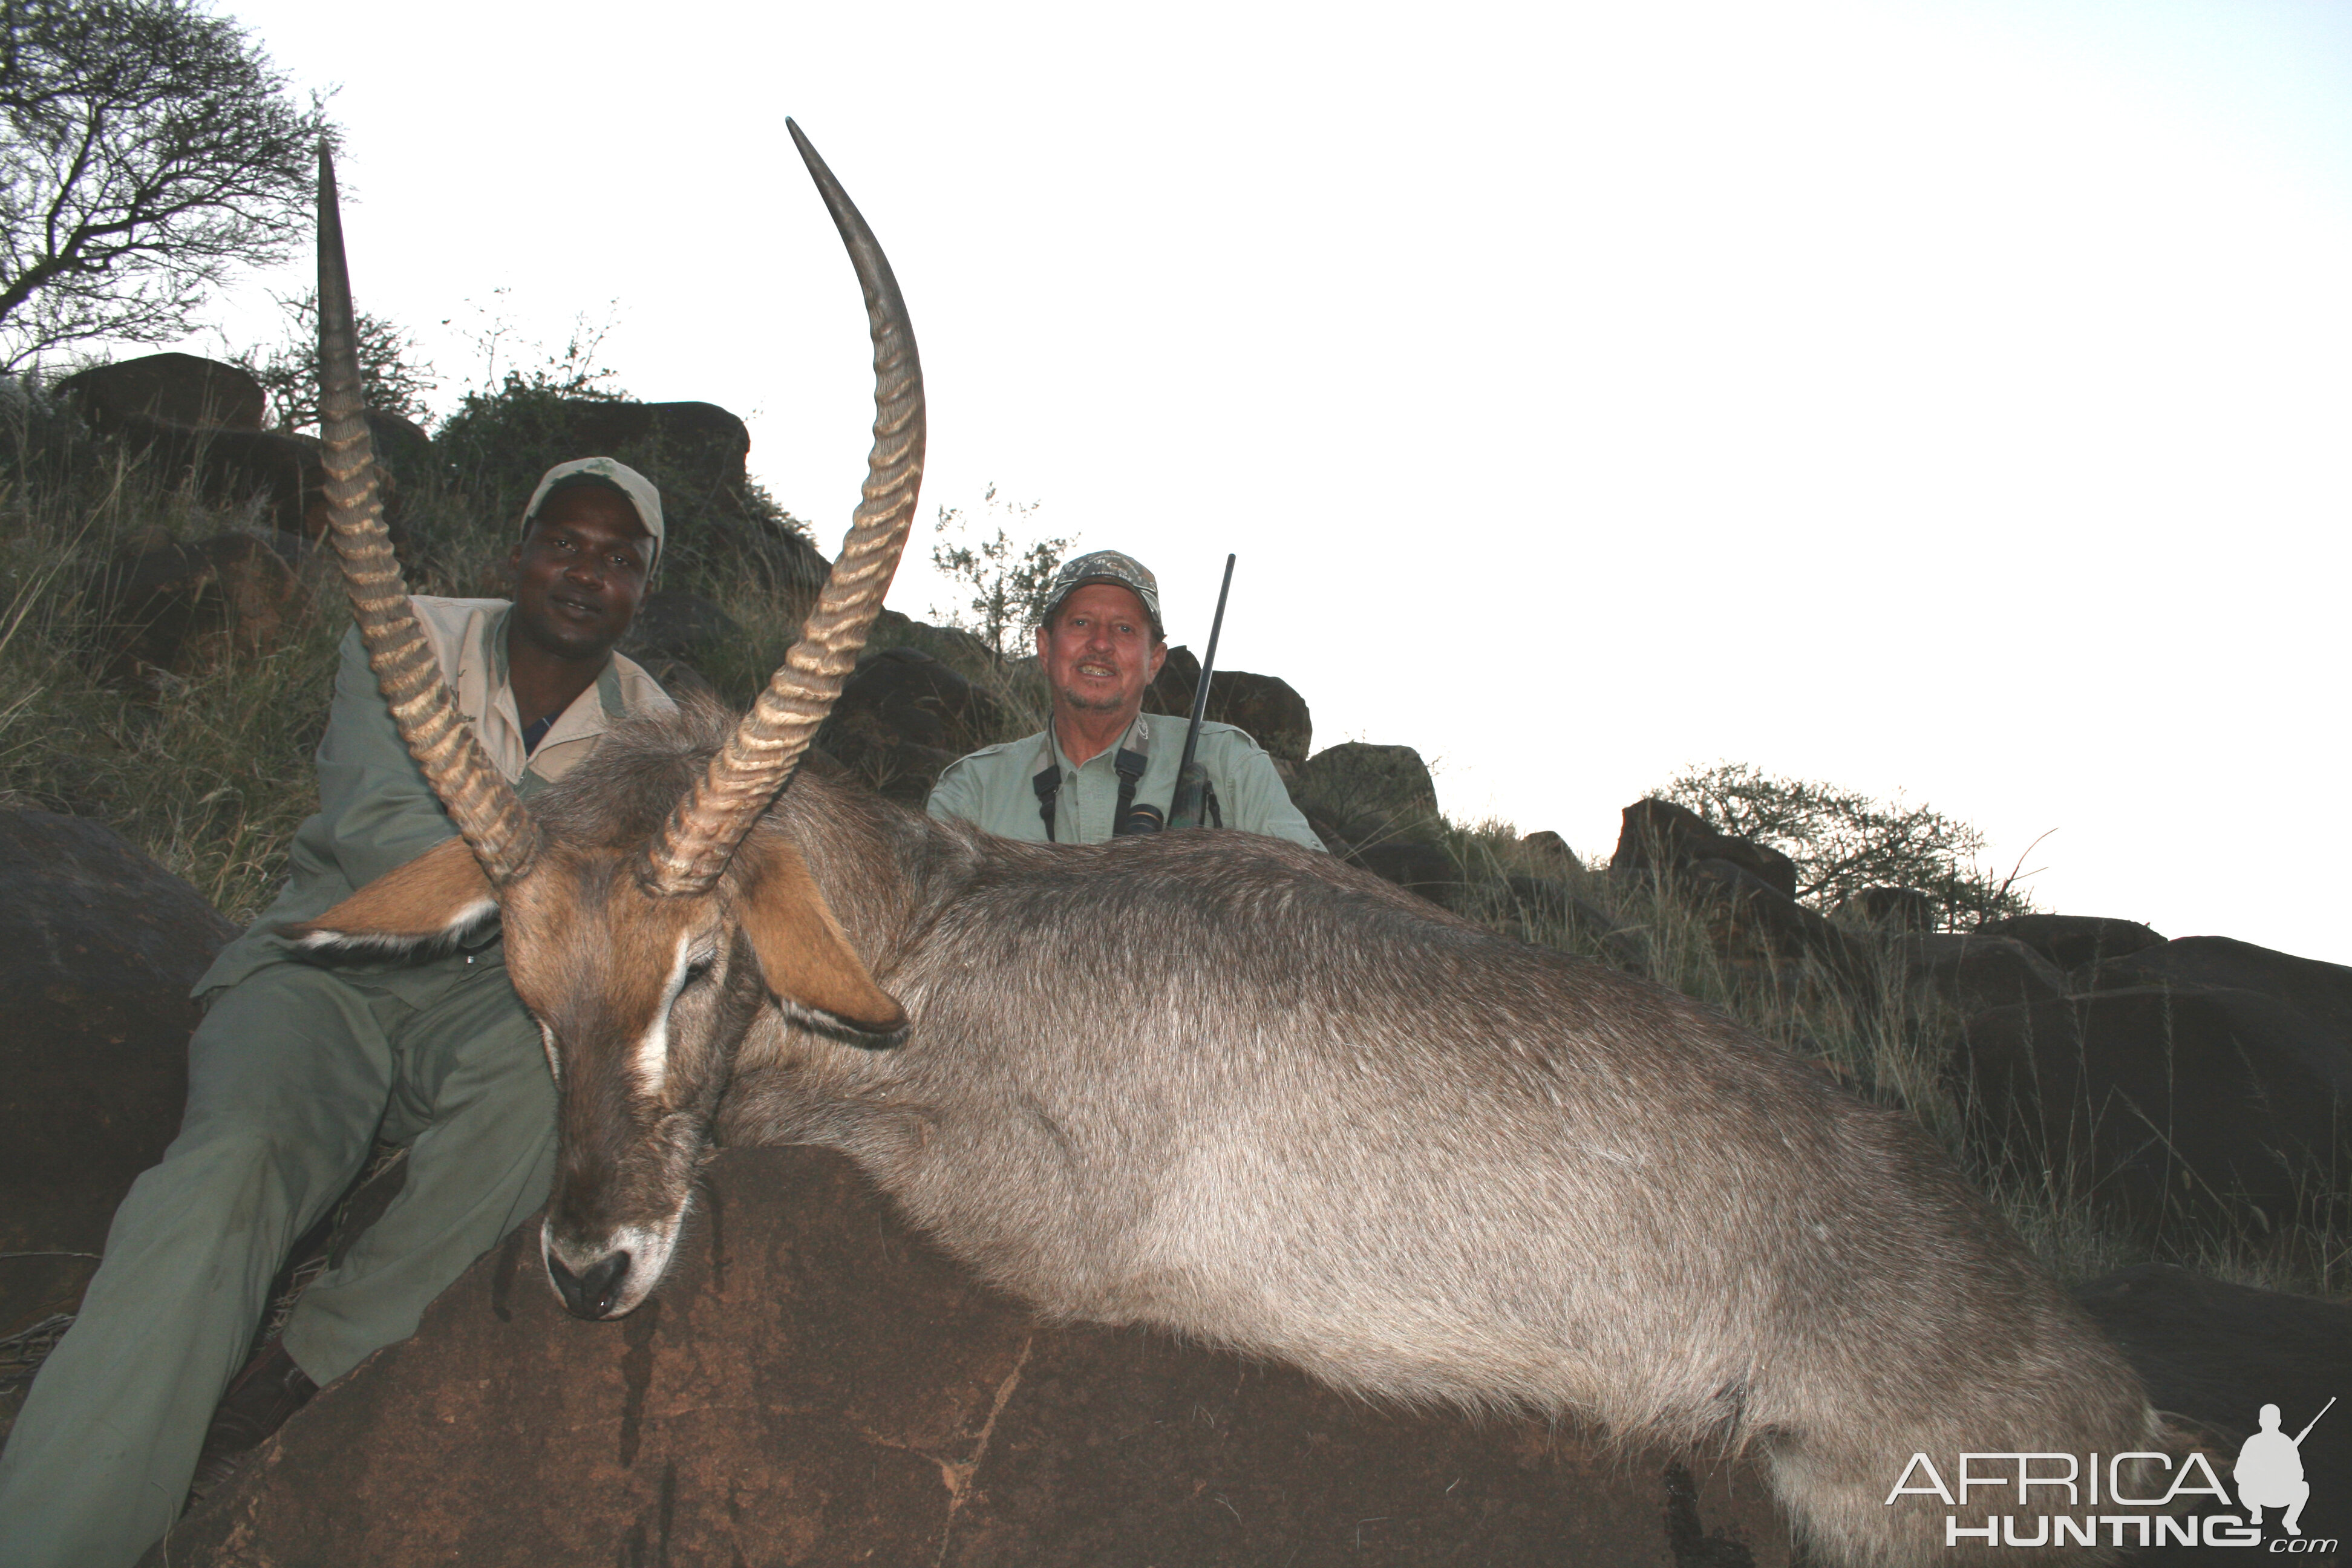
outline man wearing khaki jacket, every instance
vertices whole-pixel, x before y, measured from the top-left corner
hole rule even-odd
[[[545,1200],[552,1166],[554,1097],[540,1035],[509,985],[497,933],[428,963],[317,966],[293,959],[278,931],[318,914],[456,832],[402,742],[355,634],[347,637],[318,765],[321,809],[298,830],[287,889],[197,984],[208,1009],[190,1045],[190,1097],[180,1136],[125,1198],[75,1324],[41,1370],[0,1461],[0,1565],[11,1568],[115,1568],[133,1563],[177,1515],[191,1485],[225,1474],[316,1389],[412,1331],[429,1300]],[[620,720],[672,705],[650,676],[612,649],[632,619],[663,541],[659,496],[643,476],[609,458],[587,458],[551,469],[532,497],[510,559],[514,601],[416,598],[413,602],[451,688],[492,762],[524,798],[577,764]],[[279,1340],[246,1360],[270,1285],[292,1244],[344,1191],[379,1136],[408,1147],[404,1183],[390,1207],[302,1297]]]

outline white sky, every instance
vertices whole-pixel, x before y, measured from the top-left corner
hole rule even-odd
[[[1285,676],[1312,705],[1318,739],[1407,742],[1433,760],[1449,812],[1499,815],[1605,856],[1622,807],[1686,764],[1725,758],[1928,803],[1985,828],[2004,870],[2037,835],[2041,902],[2352,962],[2352,903],[2335,888],[2329,821],[2352,771],[2337,713],[2352,389],[2352,6],[2327,0],[2181,0],[1397,5],[509,5],[415,0],[394,15],[275,0],[226,0],[300,83],[338,84],[354,289],[362,307],[417,329],[451,395],[480,368],[462,332],[503,313],[521,338],[560,346],[574,316],[618,314],[601,357],[636,396],[717,401],[751,420],[753,473],[832,545],[855,502],[871,420],[864,323],[847,264],[782,129],[793,113],[828,157],[891,254],[923,346],[932,434],[925,506],[1035,500],[1037,528],[1139,554],[1160,574],[1174,638],[1201,646],[1223,552],[1241,553],[1221,664]],[[891,600],[918,616],[942,602],[923,531]],[[257,279],[221,307],[235,341],[278,335]]]

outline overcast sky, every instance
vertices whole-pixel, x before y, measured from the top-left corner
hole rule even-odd
[[[507,356],[611,317],[602,358],[636,396],[717,401],[751,421],[752,472],[834,547],[861,479],[871,410],[863,319],[848,267],[782,128],[793,114],[840,174],[894,259],[922,345],[933,434],[923,509],[1035,500],[1037,529],[1136,552],[1161,574],[1173,639],[1201,644],[1223,552],[1241,554],[1222,664],[1286,677],[1313,707],[1317,740],[1408,742],[1432,760],[1448,811],[1557,829],[1589,856],[1609,852],[1622,807],[1685,766],[1728,759],[1929,804],[1985,828],[2003,871],[2027,848],[2042,905],[2352,962],[2352,910],[2329,849],[2349,773],[2340,709],[2352,366],[2352,6],[2326,0],[1381,6],[508,6],[415,0],[394,12],[230,0],[299,83],[335,87],[358,302],[415,330],[452,395],[486,368],[473,339],[503,319]],[[264,288],[299,289],[292,273],[222,300],[229,337],[275,336]],[[924,531],[891,601],[917,616],[943,603]]]

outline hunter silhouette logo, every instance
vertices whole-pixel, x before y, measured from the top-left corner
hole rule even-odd
[[[2281,1431],[2282,1412],[2274,1403],[2263,1405],[2259,1414],[2260,1430],[2247,1438],[2231,1470],[2249,1526],[2260,1527],[2264,1508],[2278,1508],[2285,1510],[2280,1522],[2289,1536],[2301,1536],[2299,1521],[2310,1494],[2300,1451],[2302,1441],[2336,1402],[2335,1396],[2291,1439]]]
[[[2272,1554],[2334,1554],[2337,1540],[2305,1538],[2300,1520],[2310,1495],[2301,1445],[2337,1401],[2333,1397],[2292,1437],[2282,1430],[2282,1409],[2274,1404],[2260,1407],[2260,1429],[2245,1439],[2231,1469],[2239,1511],[2231,1511],[2231,1489],[2214,1468],[2223,1455],[2193,1450],[2179,1459],[2162,1453],[1969,1452],[1959,1454],[1949,1481],[1928,1454],[1916,1453],[1885,1501],[1891,1508],[1906,1497],[1933,1497],[1951,1510],[1942,1521],[1946,1548],[2167,1547],[2170,1545],[2248,1548]],[[2264,1541],[2263,1513],[2277,1509],[2282,1534]],[[1990,1503],[1972,1494],[1991,1491]]]

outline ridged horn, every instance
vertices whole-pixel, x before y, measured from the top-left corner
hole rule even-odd
[[[321,145],[318,217],[320,414],[330,531],[367,654],[403,740],[495,888],[510,882],[527,869],[538,847],[537,831],[511,787],[487,757],[447,689],[440,666],[412,610],[383,519],[367,423],[331,153]]]
[[[918,353],[908,315],[889,263],[857,210],[795,122],[786,125],[837,226],[863,289],[874,348],[877,408],[868,474],[843,549],[800,637],[757,700],[688,795],[673,810],[645,868],[647,887],[665,897],[700,893],[716,884],[738,845],[790,777],[845,683],[889,586],[915,513],[925,447],[924,395]]]

